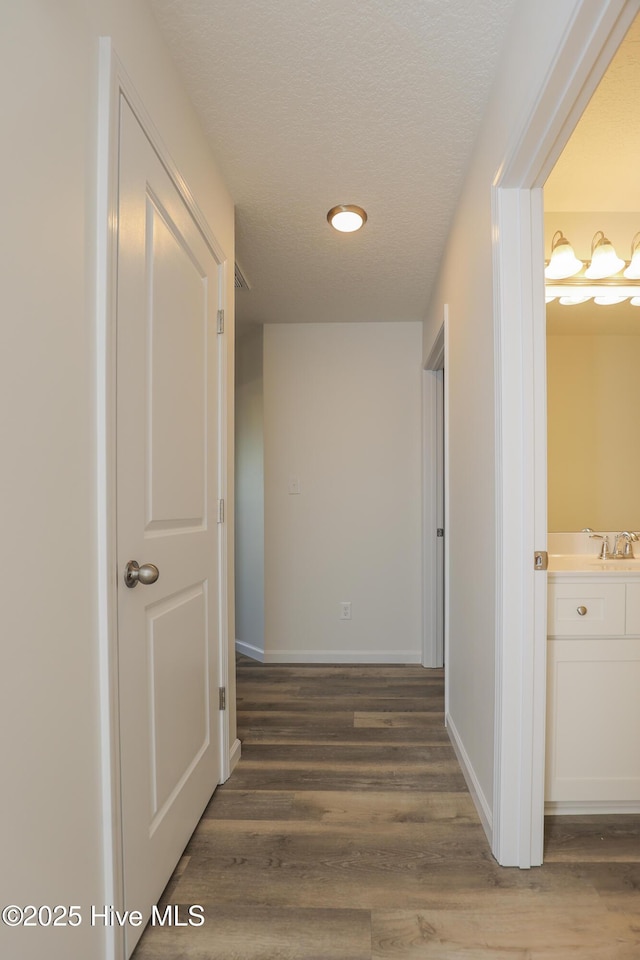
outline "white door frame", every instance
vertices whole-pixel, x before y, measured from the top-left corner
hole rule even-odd
[[[496,515],[497,594],[496,599],[496,696],[493,853],[500,864],[525,868],[542,863],[544,822],[544,753],[546,690],[546,574],[533,571],[533,552],[546,549],[546,400],[543,211],[543,185],[640,6],[639,0],[580,0],[545,83],[505,155],[493,182],[493,204],[497,486]]]
[[[447,570],[448,554],[447,544],[448,528],[448,404],[446,400],[447,380],[445,375],[443,390],[440,380],[445,365],[448,348],[448,305],[444,305],[443,321],[423,369],[423,604],[423,643],[422,664],[426,667],[438,667],[446,663],[448,646],[448,590],[449,578]],[[438,593],[442,590],[439,578],[436,539],[434,535],[437,525],[437,491],[439,473],[442,479],[444,494],[444,634],[439,628],[437,613]],[[438,449],[439,419],[441,412],[438,404],[444,400],[443,430],[444,434],[444,451]]]
[[[124,96],[192,215],[218,263],[223,265],[219,307],[230,316],[228,296],[233,265],[217,242],[203,214],[165,146],[162,139],[107,37],[100,40],[100,65],[98,111],[96,253],[96,425],[97,552],[101,777],[104,875],[104,902],[122,910],[124,905],[120,781],[117,642],[116,523],[116,290],[119,135],[119,102]],[[218,356],[218,496],[228,502],[227,479],[228,449],[227,424],[227,333],[222,334]],[[227,524],[223,523],[219,538],[219,675],[221,685],[229,689],[227,574],[228,563]],[[124,930],[116,926],[106,928],[106,960],[124,960]],[[221,783],[229,776],[229,709],[225,709],[221,719]]]

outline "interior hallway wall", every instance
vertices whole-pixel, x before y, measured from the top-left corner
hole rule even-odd
[[[263,327],[256,326],[239,332],[236,344],[236,445],[236,564],[236,649],[261,661],[264,656],[264,506]]]
[[[264,327],[265,515],[265,650],[266,660],[419,662],[421,657],[421,327],[419,323],[381,323],[274,324]],[[352,619],[340,620],[340,604],[351,602]],[[298,481],[300,493],[290,493],[291,485]]]
[[[538,97],[580,0],[539,0],[535,4],[521,0],[515,6],[492,92],[451,229],[437,284],[424,326],[424,359],[428,357],[442,322],[444,304],[449,304],[449,350],[447,355],[449,446],[449,588],[450,592],[448,669],[449,685],[449,727],[466,762],[466,771],[474,785],[489,828],[492,822],[494,798],[494,733],[496,682],[496,607],[500,594],[496,563],[496,432],[498,428],[496,409],[492,187],[510,145],[514,143]]]
[[[3,797],[1,826],[3,865],[0,890],[2,904],[80,904],[85,921],[77,928],[0,929],[1,955],[28,960],[102,960],[110,931],[89,923],[89,905],[109,903],[103,881],[100,714],[98,642],[96,443],[96,222],[99,37],[112,36],[115,49],[225,252],[233,258],[233,207],[184,89],[144,0],[22,0],[4,5],[0,43],[3,78],[3,170],[6,187],[3,202],[3,346],[0,355],[3,478],[0,570],[3,656],[1,707]]]

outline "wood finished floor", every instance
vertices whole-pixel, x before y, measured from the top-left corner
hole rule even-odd
[[[204,905],[206,924],[197,928],[148,927],[133,957],[140,960],[640,960],[640,817],[548,818],[545,866],[528,871],[498,867],[493,859],[443,725],[443,672],[414,666],[269,666],[238,658],[238,721],[243,755],[230,780],[216,791],[160,903]]]

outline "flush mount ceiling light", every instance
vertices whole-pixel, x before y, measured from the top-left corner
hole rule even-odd
[[[591,300],[600,305],[610,305],[634,298],[636,306],[640,292],[640,232],[636,233],[631,243],[631,261],[625,261],[618,257],[614,248],[601,230],[593,236],[591,247],[591,260],[584,263],[576,258],[572,247],[559,229],[553,236],[551,254],[545,269],[545,294],[547,303],[558,297],[562,305],[574,305]]]
[[[357,231],[363,226],[367,219],[367,214],[361,207],[354,205],[337,205],[330,210],[327,215],[327,220],[337,231],[350,233]]]

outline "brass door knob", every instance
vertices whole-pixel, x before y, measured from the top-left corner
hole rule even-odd
[[[588,611],[587,607],[581,605],[577,607],[577,611],[580,616],[584,616],[586,615]]]

